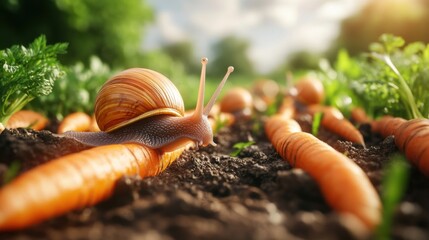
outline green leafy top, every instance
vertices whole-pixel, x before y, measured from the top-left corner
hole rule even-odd
[[[426,89],[429,83],[429,43],[426,47],[422,42],[414,42],[404,47],[405,42],[402,38],[388,34],[385,34],[380,37],[380,42],[371,44],[370,47],[371,52],[370,56],[374,59],[374,68],[362,79],[365,84],[367,90],[375,91],[375,93],[382,93],[374,87],[381,84],[385,86],[384,94],[392,107],[396,114],[408,118],[420,118],[429,116],[429,97]],[[397,105],[396,109],[391,105]]]
[[[46,38],[42,35],[36,39],[27,48],[23,46],[15,45],[10,48],[0,51],[0,95],[1,99],[0,104],[0,122],[5,124],[11,115],[15,112],[19,110],[29,102],[36,97],[49,94],[52,90],[54,82],[64,74],[59,63],[56,58],[57,54],[61,54],[66,52],[67,47],[67,43],[60,43],[52,45],[46,45]]]
[[[77,111],[82,111],[92,115],[97,93],[101,87],[114,72],[96,56],[91,56],[88,68],[81,61],[65,69],[65,75],[56,81],[53,87],[52,93],[48,95],[40,97],[29,103],[26,107],[41,113],[50,118],[55,118],[59,120],[62,120],[64,116]]]
[[[353,105],[359,105],[360,102],[354,91],[350,87],[350,81],[361,75],[361,69],[355,59],[351,58],[348,54],[346,50],[343,49],[338,52],[336,63],[332,66],[326,59],[322,59],[319,64],[321,71],[316,73],[317,77],[322,81],[325,91],[325,97],[324,104],[326,105],[333,106],[341,110],[345,115],[349,115]]]
[[[388,34],[383,34],[379,41],[370,45],[370,52],[357,57],[350,57],[346,50],[340,50],[335,64],[332,68],[327,61],[321,61],[321,67],[322,71],[318,73],[325,84],[327,100],[326,104],[338,107],[345,113],[352,106],[363,106],[370,117],[378,117],[387,114],[408,119],[415,118],[429,117],[429,94],[427,86],[429,86],[429,46],[419,42],[410,43],[406,45],[402,38]]]

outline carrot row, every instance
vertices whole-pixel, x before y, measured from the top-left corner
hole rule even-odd
[[[6,124],[6,128],[30,128],[36,130],[41,130],[45,128],[49,121],[48,119],[39,113],[29,110],[20,110],[11,116]],[[75,112],[65,117],[61,122],[58,128],[58,133],[63,133],[67,131],[100,131],[96,123],[94,118],[82,112]]]
[[[344,155],[338,152],[327,144],[321,141],[309,133],[301,132],[299,125],[295,120],[286,118],[279,115],[275,115],[268,120],[265,125],[265,130],[268,137],[279,154],[294,167],[301,168],[312,176],[319,185],[323,195],[330,206],[338,212],[352,214],[362,221],[368,229],[372,229],[380,222],[381,214],[381,204],[377,193],[363,170],[352,161]]]
[[[186,148],[181,148],[172,152],[163,154],[138,144],[117,144],[97,147],[77,153],[64,156],[37,167],[19,176],[12,182],[4,187],[0,192],[0,230],[16,230],[65,213],[72,210],[96,204],[112,195],[116,181],[125,175],[138,175],[142,177],[154,176],[162,171],[174,161]],[[187,147],[192,146],[191,142]]]

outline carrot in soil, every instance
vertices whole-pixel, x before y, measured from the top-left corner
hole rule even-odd
[[[392,135],[395,137],[395,144],[400,151],[404,153],[407,159],[421,171],[424,175],[429,176],[429,119],[418,119],[406,120],[402,118],[389,116],[385,116],[371,123],[372,131],[379,133],[382,137],[386,137]]]
[[[12,115],[9,119],[6,125],[6,128],[30,128],[36,130],[40,130],[44,129],[48,122],[48,119],[42,115],[36,112],[29,110],[20,110]]]
[[[377,133],[378,133],[384,138],[394,134],[394,131],[401,125],[406,122],[406,120],[402,118],[389,116],[384,116],[378,120],[374,121],[371,122],[371,128],[372,132]]]
[[[403,152],[408,160],[418,167],[421,172],[427,176],[429,176],[429,119],[414,119],[405,122],[400,125],[394,132],[396,146]]]
[[[310,105],[307,109],[309,113],[313,116],[316,112],[322,112],[323,114],[321,125],[328,130],[340,136],[346,140],[365,146],[364,139],[362,135],[356,127],[348,120],[347,120],[339,110],[333,107],[318,105]]]
[[[58,128],[58,133],[63,133],[69,131],[87,131],[90,129],[91,123],[92,122],[91,117],[87,114],[83,112],[76,112],[66,116],[61,122]]]
[[[116,183],[123,175],[138,175],[142,177],[154,176],[162,171],[181,155],[185,148],[181,148],[172,152],[161,154],[157,151],[138,144],[117,144],[97,147],[77,153],[64,156],[25,172],[0,190],[0,230],[17,230],[43,221],[52,217],[58,216],[72,210],[94,205],[112,195]]]
[[[347,214],[351,214],[358,218],[368,229],[372,229],[379,224],[381,217],[381,203],[376,191],[370,182],[367,176],[360,167],[347,157],[312,135],[301,131],[297,122],[292,119],[283,118],[277,115],[269,119],[265,126],[266,132],[277,152],[294,167],[302,169],[311,175],[318,184],[324,197],[329,205],[338,212]]]

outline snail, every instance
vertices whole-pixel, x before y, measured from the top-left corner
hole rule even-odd
[[[230,66],[222,80],[206,106],[204,107],[205,78],[207,58],[201,58],[202,68],[196,107],[192,115],[185,115],[183,100],[178,90],[168,78],[155,71],[143,68],[133,68],[122,71],[107,81],[102,87],[97,95],[94,113],[101,132],[67,132],[63,135],[73,138],[82,143],[93,146],[130,142],[138,143],[153,149],[159,149],[165,152],[169,152],[192,141],[198,146],[216,145],[213,141],[213,133],[207,117],[228,77],[234,68]]]

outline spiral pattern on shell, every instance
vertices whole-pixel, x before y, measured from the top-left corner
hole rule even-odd
[[[184,104],[181,96],[178,90],[172,82],[165,76],[155,71],[142,68],[132,68],[123,71],[109,79],[102,87],[97,96],[95,106],[95,115],[97,123],[102,131],[112,131],[121,127],[137,121],[141,119],[156,115],[165,114],[176,116],[184,116]]]

